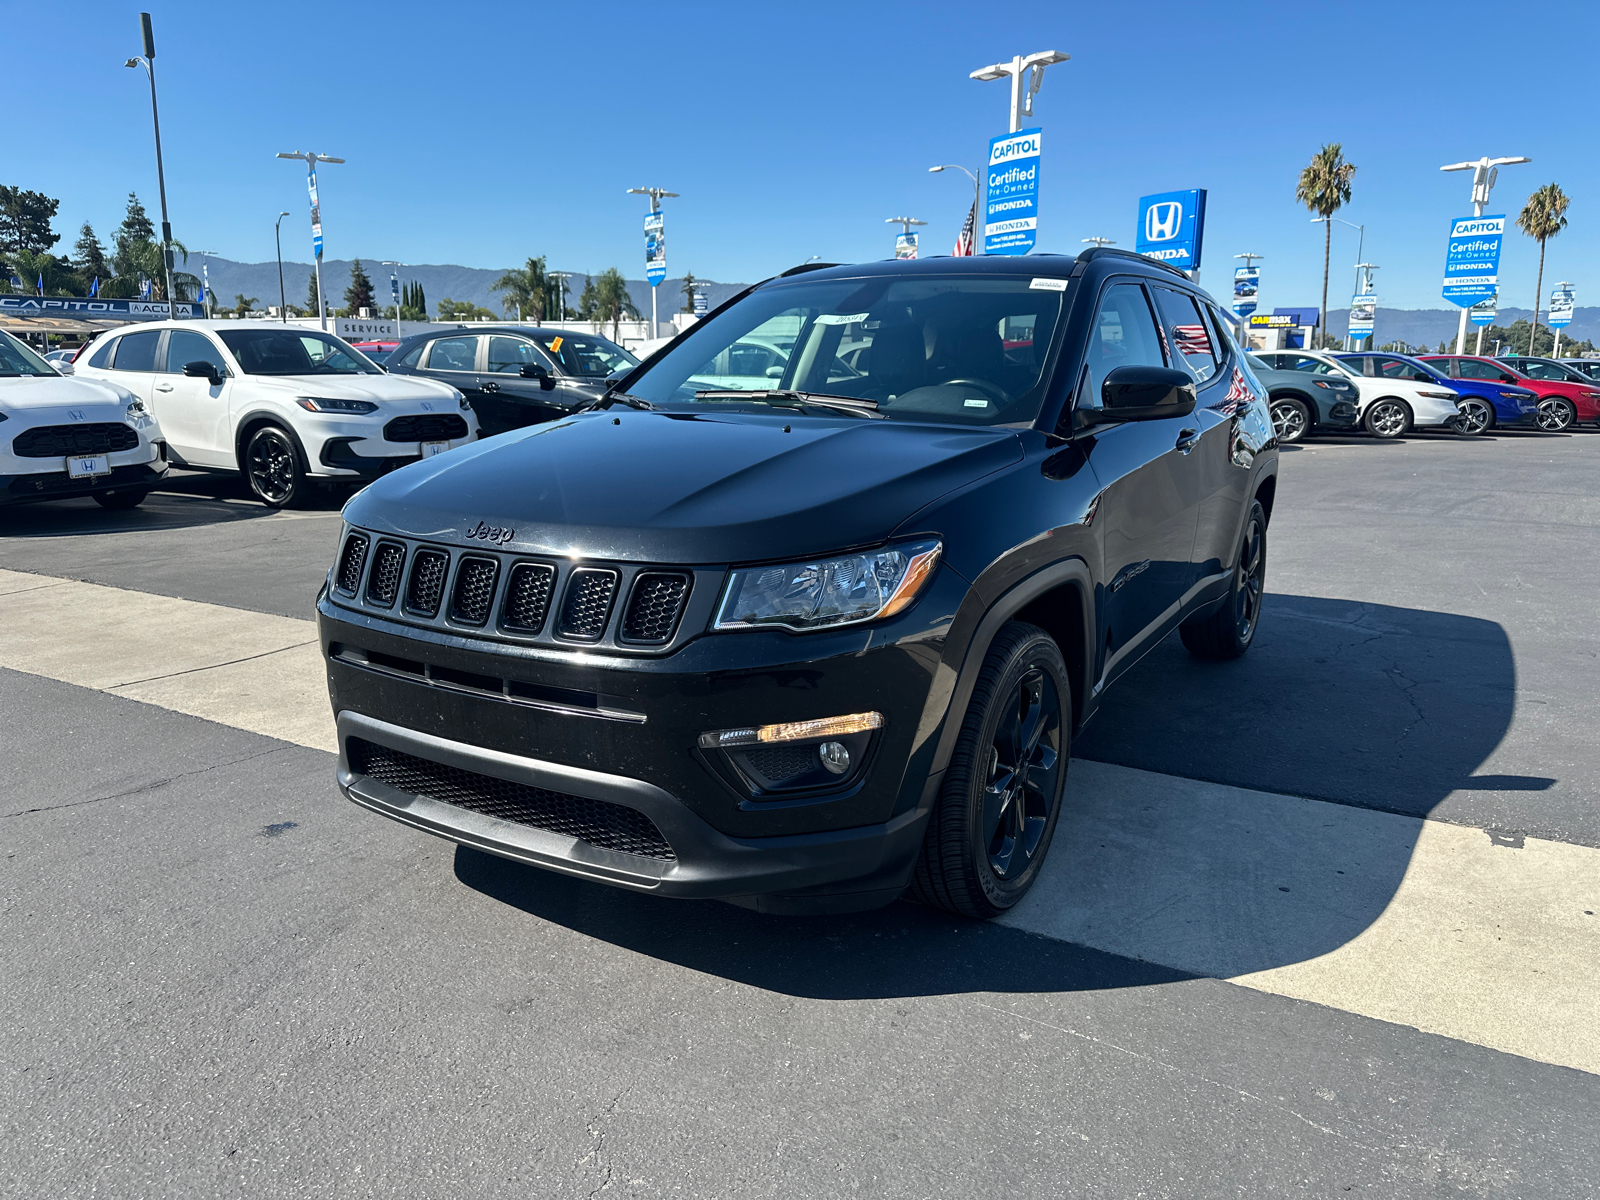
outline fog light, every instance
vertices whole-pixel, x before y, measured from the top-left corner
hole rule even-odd
[[[849,771],[851,760],[849,750],[844,744],[835,741],[821,743],[818,749],[822,764],[826,770],[835,775],[841,775]]]

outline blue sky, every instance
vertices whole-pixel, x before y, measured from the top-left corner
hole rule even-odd
[[[925,218],[924,253],[947,253],[971,198],[965,176],[926,173],[932,163],[978,165],[989,137],[1005,130],[1007,85],[968,80],[968,71],[1016,53],[1057,48],[1073,61],[1050,69],[1035,111],[1044,132],[1040,249],[1075,252],[1086,235],[1108,236],[1131,248],[1137,196],[1197,186],[1210,189],[1203,283],[1225,295],[1239,251],[1263,253],[1262,306],[1319,302],[1323,235],[1292,197],[1297,171],[1323,141],[1340,141],[1358,169],[1347,219],[1367,225],[1366,246],[1386,306],[1443,307],[1438,288],[1448,219],[1470,212],[1468,175],[1439,173],[1438,165],[1482,155],[1531,155],[1533,164],[1503,168],[1490,211],[1515,214],[1532,188],[1555,179],[1571,195],[1570,228],[1551,243],[1545,281],[1573,280],[1580,304],[1600,303],[1600,160],[1588,150],[1587,65],[1541,46],[1592,45],[1600,31],[1600,3],[1551,3],[1525,13],[1419,0],[1325,5],[1241,3],[1045,4],[482,4],[206,4],[145,0],[155,19],[170,211],[176,235],[191,247],[254,262],[273,258],[272,221],[284,208],[285,258],[310,258],[303,167],[274,159],[277,150],[312,149],[350,160],[319,172],[328,255],[496,267],[545,253],[553,267],[642,275],[644,201],[624,189],[655,184],[683,194],[668,204],[669,269],[721,280],[756,280],[812,256],[849,262],[891,255],[895,214]],[[146,84],[123,60],[138,51],[138,3],[0,0],[8,44],[8,148],[0,180],[58,196],[64,248],[86,218],[108,235],[131,188],[158,214]],[[1538,250],[1515,233],[1502,260],[1502,304],[1531,305]],[[1356,255],[1356,232],[1335,225],[1330,298],[1345,303]],[[1557,68],[1575,88],[1563,114],[1550,110]]]

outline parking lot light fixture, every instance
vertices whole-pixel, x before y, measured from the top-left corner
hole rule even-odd
[[[398,290],[398,285],[395,272],[391,270],[391,297],[394,301],[396,312],[395,325],[397,342],[403,340],[403,335],[401,325],[401,296]],[[405,264],[395,260],[382,260],[381,265],[388,266],[395,268]]]
[[[313,187],[312,220],[315,240],[314,249],[314,273],[316,284],[319,324],[325,332],[327,328],[326,309],[320,275],[320,265],[322,257],[320,239],[320,202]],[[314,152],[278,152],[277,158],[304,160],[308,166],[308,185],[314,181],[316,164],[320,162],[342,164],[346,161],[342,158],[324,155]]]
[[[164,182],[164,171],[159,126],[159,119],[153,61],[155,52],[151,14],[141,11],[140,18],[144,55],[126,59],[125,67],[132,68],[142,65],[146,71],[150,86],[158,183],[162,220],[162,241],[169,320],[175,317],[174,303],[172,238]]]
[[[1009,62],[988,65],[970,73],[969,78],[985,81],[991,81],[1009,77],[1011,82],[1009,132],[1014,133],[1020,130],[1022,117],[1033,117],[1033,100],[1040,89],[1045,66],[1069,60],[1069,55],[1051,50],[1016,56]],[[1024,95],[1022,81],[1025,72],[1030,76],[1028,87]]]
[[[275,241],[277,252],[277,263],[280,286],[280,318],[283,323],[287,323],[286,306],[286,296],[285,292],[281,250],[281,219],[291,214],[286,210],[280,213],[275,223]]]
[[[946,170],[952,169],[960,171],[968,175],[972,179],[974,186],[974,199],[972,213],[972,217],[974,225],[974,251],[978,240],[978,228],[982,220],[982,183],[979,175],[959,164],[944,164],[933,166],[928,169],[930,173],[940,173]]]
[[[1474,161],[1467,161],[1440,166],[1441,171],[1452,172],[1469,170],[1473,172],[1472,197],[1475,217],[1481,217],[1489,201],[1493,186],[1497,180],[1499,166],[1528,163],[1532,161],[1531,157],[1521,156],[1490,158],[1486,156]],[[1468,307],[1464,306],[1460,309],[1455,353],[1464,354]]]
[[[627,188],[627,194],[641,194],[649,197],[651,206],[650,211],[653,214],[660,212],[660,199],[665,198],[678,198],[679,194],[655,187]],[[660,334],[657,319],[658,314],[657,287],[650,288],[652,310],[651,341]]]
[[[1091,244],[1096,248],[1100,248],[1106,246],[1115,244],[1115,239],[1100,237],[1087,237],[1082,239],[1082,243]]]
[[[920,219],[909,217],[892,217],[886,219],[885,223],[900,224],[903,232],[902,236],[909,238],[913,227],[926,226],[927,222]],[[898,241],[897,243],[897,254],[898,258]]]
[[[561,322],[566,322],[566,296],[568,288],[567,282],[573,275],[568,272],[553,271],[546,273],[548,277],[556,281],[557,289],[557,317]]]

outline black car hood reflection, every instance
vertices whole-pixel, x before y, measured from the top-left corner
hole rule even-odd
[[[507,433],[408,467],[376,481],[348,504],[345,519],[363,528],[462,545],[467,531],[487,525],[509,533],[506,550],[661,563],[707,564],[806,556],[880,541],[908,516],[943,494],[1022,459],[1021,440],[1011,431],[858,419],[734,413],[691,414],[613,409],[586,413]]]

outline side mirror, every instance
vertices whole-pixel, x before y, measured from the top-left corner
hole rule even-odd
[[[521,378],[538,380],[542,390],[548,391],[556,388],[556,381],[542,365],[531,363],[525,363],[520,366],[519,374]]]
[[[188,378],[205,378],[213,385],[221,385],[222,379],[219,368],[207,361],[201,360],[183,364],[183,374]]]
[[[1185,416],[1192,412],[1196,404],[1194,381],[1188,373],[1161,367],[1129,365],[1116,368],[1107,375],[1101,389],[1102,409],[1088,409],[1085,414],[1094,425],[1123,421],[1157,420]]]

